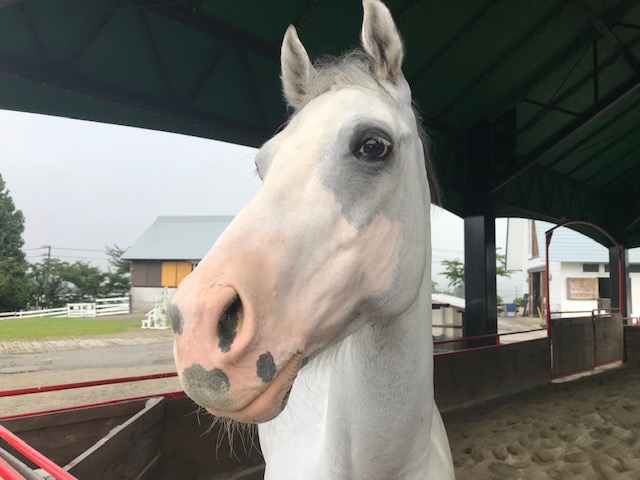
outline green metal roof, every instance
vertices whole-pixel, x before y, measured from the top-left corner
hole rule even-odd
[[[498,216],[526,216],[553,221],[584,220],[601,226],[630,248],[640,244],[640,0],[452,0],[447,2],[387,0],[406,44],[405,72],[434,143],[434,158],[445,192],[444,208],[464,215],[463,196],[478,174],[488,176],[489,187],[477,193],[494,199]],[[312,57],[321,53],[339,53],[357,44],[362,13],[359,0],[0,0],[0,108],[49,114],[170,131],[257,146],[267,139],[287,117],[279,83],[279,45],[287,24],[294,24]],[[596,231],[584,232],[607,244]]]

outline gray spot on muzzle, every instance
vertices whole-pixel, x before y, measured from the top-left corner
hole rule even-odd
[[[217,328],[218,342],[219,347],[222,352],[229,352],[232,345],[236,337],[239,320],[240,312],[242,305],[239,296],[236,295],[232,301],[224,308],[218,320]]]
[[[169,311],[168,312],[171,325],[172,329],[175,334],[180,335],[183,333],[183,329],[184,321],[181,313],[179,309],[175,304],[171,303],[169,307]]]
[[[276,366],[274,362],[272,354],[270,352],[266,352],[260,356],[256,364],[257,368],[257,375],[264,383],[268,383],[272,380],[275,375],[276,371]]]
[[[228,408],[229,401],[225,397],[230,387],[230,383],[226,374],[221,370],[217,368],[210,370],[206,370],[199,364],[195,364],[183,370],[182,377],[182,384],[188,396],[197,403],[203,406],[224,409]]]

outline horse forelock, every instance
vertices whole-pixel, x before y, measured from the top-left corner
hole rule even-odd
[[[331,90],[337,88],[357,86],[378,92],[383,95],[391,97],[388,91],[375,75],[374,62],[370,55],[359,49],[353,49],[339,56],[321,56],[314,61],[315,72],[309,79],[304,99],[297,109],[293,111],[289,120],[308,103],[314,99]],[[431,156],[431,143],[427,132],[422,122],[422,118],[416,105],[412,103],[412,109],[415,117],[417,129],[423,149],[426,171],[430,189],[432,204],[441,205],[441,190]],[[285,128],[287,123],[280,128]]]

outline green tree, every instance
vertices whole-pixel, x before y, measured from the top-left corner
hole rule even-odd
[[[24,216],[21,211],[17,210],[3,179],[0,174],[0,312],[18,310],[26,306],[28,298],[28,286],[26,275],[28,267],[22,247],[24,243],[22,236],[24,229]]]
[[[460,288],[464,285],[464,277],[465,273],[464,268],[464,264],[458,259],[451,260],[442,260],[441,262],[445,267],[443,274],[449,281],[449,286],[453,287],[455,291]]]
[[[30,290],[30,306],[34,308],[55,308],[65,305],[68,294],[68,286],[59,273],[69,266],[69,263],[55,258],[46,258],[39,262],[30,264],[28,275]]]
[[[97,298],[103,296],[105,291],[106,273],[99,268],[82,261],[71,263],[54,258],[50,258],[30,266],[29,277],[31,285],[31,305],[37,308],[54,308],[63,306],[68,303],[92,302]]]
[[[105,292],[106,274],[101,269],[86,262],[81,261],[77,261],[67,266],[60,274],[64,282],[66,282],[68,290],[67,303],[92,302],[97,298],[104,296]]]
[[[465,275],[465,267],[463,262],[458,259],[454,259],[452,260],[444,260],[440,262],[446,267],[443,274],[449,281],[449,286],[453,287],[454,291],[458,292],[464,289]],[[496,248],[496,276],[498,276],[510,278],[511,273],[506,268],[506,256],[500,253],[499,252],[500,248]]]
[[[108,261],[109,267],[106,276],[105,294],[109,296],[121,296],[128,295],[130,291],[130,276],[131,262],[121,258],[125,250],[114,244],[113,247],[106,247],[106,253],[108,257]]]

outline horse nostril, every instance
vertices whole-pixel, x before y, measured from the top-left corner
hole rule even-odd
[[[225,306],[219,317],[217,325],[217,334],[219,343],[219,347],[222,352],[229,352],[232,344],[236,337],[238,326],[242,312],[242,303],[239,296],[236,294],[234,298]]]
[[[178,335],[182,335],[183,331],[184,321],[181,313],[179,309],[175,304],[171,303],[169,307],[168,312],[170,322],[173,332]]]

